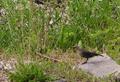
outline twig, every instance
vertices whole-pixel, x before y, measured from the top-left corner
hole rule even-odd
[[[43,58],[45,58],[52,61],[57,62],[63,62],[61,60],[55,59],[51,57],[45,55],[39,54],[41,53],[36,52],[36,54]]]

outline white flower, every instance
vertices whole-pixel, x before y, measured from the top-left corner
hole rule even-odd
[[[97,1],[101,1],[103,0],[99,0]]]
[[[50,20],[49,24],[51,24],[49,25],[53,24],[53,20]]]
[[[120,6],[118,6],[116,7],[120,9]]]

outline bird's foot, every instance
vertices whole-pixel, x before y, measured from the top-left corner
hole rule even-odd
[[[88,62],[86,61],[81,64],[86,64]]]

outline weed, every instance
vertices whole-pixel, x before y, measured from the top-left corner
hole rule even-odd
[[[38,64],[31,63],[27,64],[20,64],[16,66],[16,70],[12,73],[10,73],[9,77],[11,81],[12,82],[46,82],[51,79],[50,78],[47,74],[46,76],[45,72],[39,67],[42,67]]]

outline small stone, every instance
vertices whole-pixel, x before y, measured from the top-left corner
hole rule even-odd
[[[0,77],[0,82],[8,82],[8,77],[4,76],[2,77]]]
[[[9,71],[13,69],[11,65],[12,64],[7,63],[4,67],[4,70],[8,70]]]

